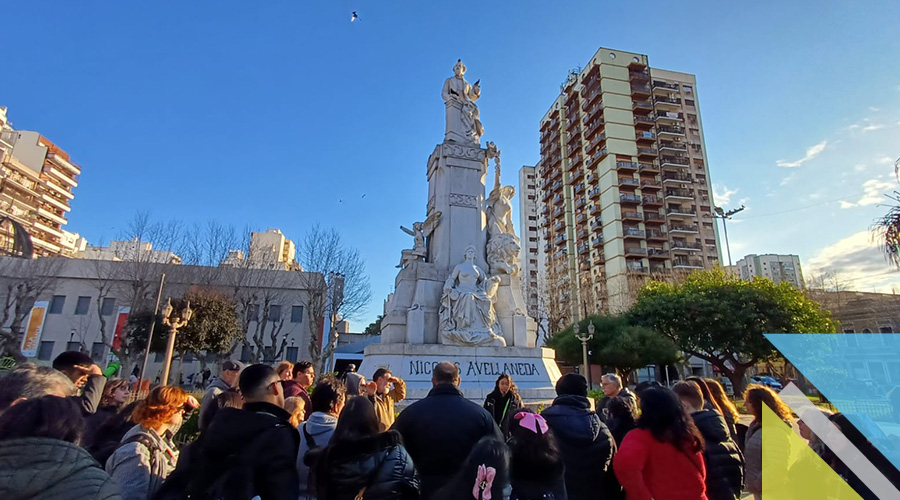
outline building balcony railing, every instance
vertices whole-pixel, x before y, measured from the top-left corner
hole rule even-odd
[[[645,274],[649,272],[648,268],[640,264],[634,264],[629,262],[626,266],[629,272],[640,274]]]
[[[625,247],[625,255],[647,255],[647,249],[646,249],[639,247]]]
[[[649,84],[631,84],[631,91],[633,96],[649,95],[651,91],[651,88]]]
[[[585,182],[589,184],[596,178],[596,175],[593,173],[589,173],[585,178]]]
[[[676,126],[659,125],[657,128],[657,133],[660,135],[667,134],[669,135],[684,136],[685,132],[684,128]]]
[[[641,116],[637,115],[639,116],[634,116],[634,123],[637,124],[655,124],[655,119],[651,116]]]
[[[652,81],[652,88],[655,89],[661,88],[659,89],[677,90],[681,89],[678,84],[672,84],[657,80]]]
[[[559,204],[562,202],[563,198],[564,197],[560,194],[558,194],[553,197],[552,202],[555,205]]]
[[[552,213],[553,217],[558,217],[562,215],[564,211],[562,208],[556,208]]]
[[[637,204],[641,203],[642,199],[640,196],[626,193],[622,193],[620,196],[620,202],[623,203],[637,203]]]
[[[629,79],[632,81],[649,81],[650,77],[650,73],[649,69],[640,70],[640,71],[632,69],[629,73]]]
[[[641,221],[643,220],[643,216],[640,212],[630,211],[623,211],[622,214],[622,219],[629,220],[637,220]]]
[[[667,234],[665,231],[649,230],[645,233],[647,233],[647,239],[662,240],[667,240]]]
[[[661,205],[663,204],[663,200],[655,196],[647,195],[646,195],[642,197],[642,199],[644,204],[653,205]]]
[[[644,220],[648,222],[665,222],[665,217],[657,212],[644,212]]]
[[[660,162],[663,167],[689,167],[689,161],[687,157],[669,156],[660,156]]]
[[[579,213],[576,217],[575,219],[577,223],[580,223],[586,220],[586,218],[585,214],[581,213]]]
[[[673,266],[677,268],[703,268],[702,260],[698,259],[675,258],[673,261]]]
[[[658,155],[658,151],[654,148],[637,148],[637,152],[639,157],[646,156],[656,156]]]
[[[584,170],[576,168],[570,171],[571,177],[570,181],[572,182],[576,182],[581,179],[584,175]]]
[[[601,129],[605,122],[601,119],[595,119],[588,122],[585,127],[585,135],[584,133],[586,139],[591,139],[596,132]]]
[[[588,151],[591,152],[602,142],[606,139],[606,133],[602,133],[597,135],[589,142],[588,147]]]
[[[584,254],[589,252],[591,247],[587,244],[583,244],[578,246],[578,253],[580,254]]]
[[[667,104],[671,104],[680,106],[682,103],[680,99],[673,98],[661,96],[654,96],[653,101],[655,103]]]
[[[668,200],[670,198],[683,199],[693,199],[693,193],[691,190],[683,189],[667,189],[665,192],[665,196]]]
[[[640,131],[636,133],[636,139],[637,141],[648,140],[653,140],[657,137],[656,136],[653,132],[649,131]]]
[[[600,214],[601,210],[600,206],[596,205],[592,205],[590,209],[589,210],[589,214],[592,215],[596,215]]]
[[[653,110],[653,102],[646,100],[639,101],[634,101],[632,106],[633,110],[638,111],[638,110],[651,111]]]
[[[641,187],[644,189],[656,190],[661,189],[661,185],[658,181],[654,180],[642,180],[641,183]]]
[[[653,163],[640,163],[638,170],[641,172],[647,172],[656,173],[660,171],[660,167]]]
[[[698,226],[694,225],[687,225],[681,226],[671,225],[668,232],[698,233]]]
[[[663,112],[661,111],[656,114],[656,121],[663,120],[668,120],[683,121],[683,113],[675,112]]]
[[[686,208],[676,207],[671,207],[666,210],[667,215],[672,216],[692,217],[696,217],[696,210]]]
[[[580,184],[578,184],[573,187],[573,192],[577,194],[585,189],[585,185],[582,183]]]
[[[608,150],[604,147],[595,152],[590,158],[588,162],[588,166],[592,166],[602,158],[608,154]]]
[[[670,181],[678,183],[689,183],[693,182],[693,177],[690,175],[671,172],[663,173],[662,178],[663,182]]]
[[[599,187],[596,187],[588,191],[588,195],[591,199],[595,199],[599,197],[600,193],[601,192]]]
[[[602,235],[599,236],[591,240],[591,243],[594,248],[597,248],[603,245],[603,239]]]
[[[632,177],[619,177],[618,179],[618,183],[620,186],[623,185],[639,186],[640,185],[640,181],[639,180]]]
[[[585,205],[586,203],[586,199],[584,198],[578,198],[575,203],[575,207],[578,208],[579,208]]]
[[[628,237],[635,237],[644,238],[646,235],[645,231],[635,228],[627,227],[623,229],[623,236]]]
[[[659,141],[658,145],[660,150],[669,149],[667,150],[683,151],[687,151],[687,146],[683,143],[674,142],[670,141]]]
[[[648,256],[652,258],[657,258],[661,257],[666,258],[669,256],[669,252],[662,248],[648,247],[647,252]]]
[[[621,171],[637,171],[639,164],[634,162],[618,161],[616,164],[616,168]]]
[[[675,240],[670,241],[670,248],[673,250],[681,250],[698,251],[702,250],[702,246],[698,241],[697,243]]]
[[[596,219],[590,223],[590,227],[592,230],[602,226],[602,220],[600,219]]]

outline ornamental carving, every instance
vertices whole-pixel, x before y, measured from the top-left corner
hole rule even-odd
[[[473,195],[468,195],[452,193],[449,196],[449,204],[452,206],[456,206],[473,208],[477,208],[480,206],[478,197]]]
[[[481,162],[484,161],[485,156],[485,152],[483,149],[476,147],[471,147],[455,144],[449,144],[445,143],[442,147],[442,155],[446,157],[453,157],[467,159]]]

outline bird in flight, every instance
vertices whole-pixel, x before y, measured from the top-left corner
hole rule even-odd
[[[352,12],[351,23],[357,20],[359,20],[359,17],[356,11],[354,11]]]

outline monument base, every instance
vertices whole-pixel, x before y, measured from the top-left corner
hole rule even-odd
[[[373,344],[365,348],[363,362],[357,371],[369,381],[377,368],[389,368],[393,374],[407,382],[407,399],[401,405],[425,398],[432,387],[431,377],[433,366],[442,361],[451,361],[459,366],[461,379],[460,388],[468,399],[481,404],[492,390],[499,375],[506,372],[513,379],[524,402],[542,402],[556,398],[555,385],[561,374],[555,360],[555,350],[546,348],[502,347],[467,347],[433,344],[415,344],[395,343],[391,344]]]

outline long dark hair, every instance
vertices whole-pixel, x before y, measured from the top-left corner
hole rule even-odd
[[[472,450],[452,480],[437,492],[434,496],[434,500],[458,500],[462,498],[473,498],[473,489],[477,484],[479,466],[493,467],[496,473],[490,489],[492,499],[503,499],[503,492],[509,481],[509,469],[510,455],[508,447],[501,441],[493,437],[488,436],[481,439]],[[481,500],[481,494],[475,499]]]
[[[682,450],[693,452],[702,452],[704,448],[703,438],[682,403],[673,391],[664,387],[648,389],[641,398],[640,405],[642,414],[637,421],[637,428],[649,430],[656,440],[663,443],[669,443]]]
[[[519,397],[517,387],[514,382],[508,373],[503,373],[499,375],[495,382],[495,386],[493,392],[497,396],[502,396],[499,386],[500,381],[504,379],[508,380],[510,384],[508,394],[510,394],[513,399],[518,399]]]
[[[555,438],[550,429],[545,433],[536,433],[521,426],[521,421],[515,417],[521,414],[534,413],[531,409],[524,408],[517,411],[510,420],[510,437],[507,442],[511,455],[510,473],[513,484],[518,480],[534,480],[561,470],[562,460]]]
[[[84,421],[79,407],[72,399],[53,396],[45,396],[39,398],[29,399],[10,407],[0,417],[0,441],[19,438],[34,437],[50,438],[69,442],[77,445],[81,443]]]
[[[330,443],[335,444],[345,441],[355,440],[377,434],[379,426],[373,403],[367,397],[356,397],[348,400],[340,415]]]

